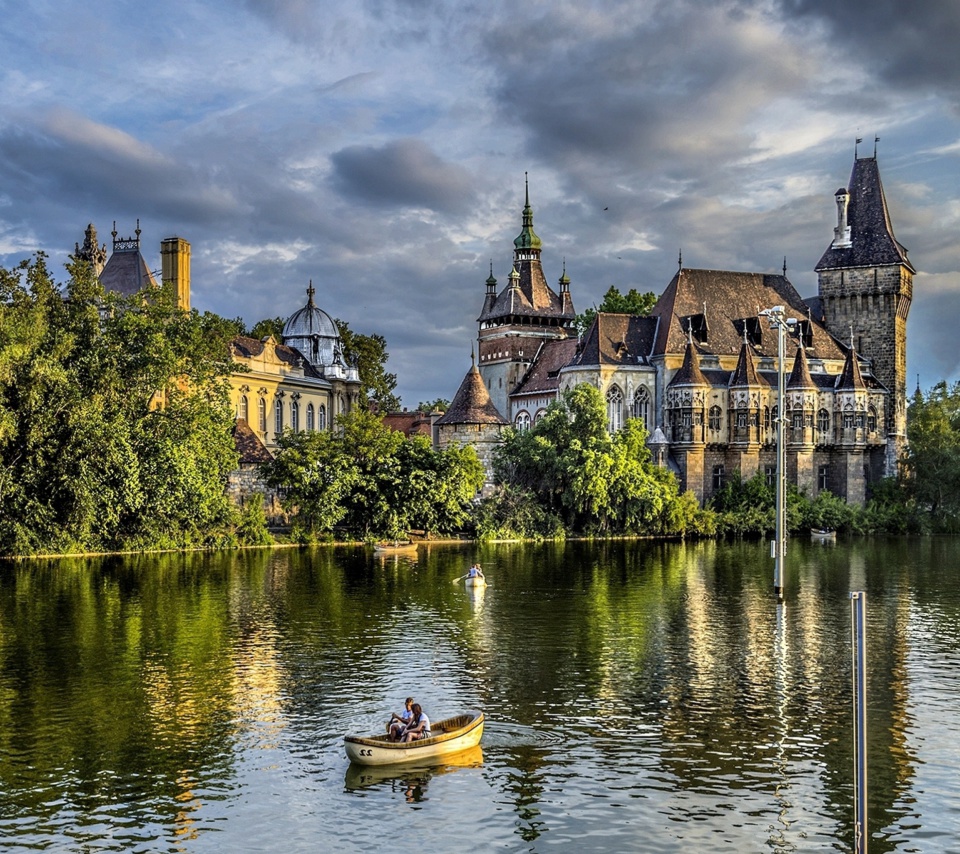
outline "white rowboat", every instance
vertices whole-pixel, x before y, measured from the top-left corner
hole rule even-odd
[[[477,577],[467,577],[465,580],[465,585],[468,587],[486,587],[486,582],[485,577],[479,576]]]
[[[391,742],[388,735],[354,736],[345,736],[344,741],[346,755],[351,762],[363,765],[379,766],[424,761],[463,751],[479,744],[483,731],[484,715],[477,711],[469,711],[457,716],[445,719],[431,725],[431,738],[407,742]]]

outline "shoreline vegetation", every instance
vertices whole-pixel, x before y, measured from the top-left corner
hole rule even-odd
[[[0,269],[0,557],[88,556],[342,542],[369,543],[405,540],[411,531],[423,532],[425,541],[539,541],[564,539],[762,537],[774,529],[773,488],[762,474],[745,481],[736,472],[705,507],[681,487],[671,470],[653,463],[644,424],[631,418],[614,435],[607,432],[605,403],[596,387],[585,384],[566,390],[529,430],[506,429],[492,462],[495,493],[480,499],[488,475],[470,445],[437,450],[426,436],[407,437],[386,427],[376,413],[362,407],[338,418],[333,431],[283,432],[273,460],[260,467],[264,490],[278,495],[290,532],[277,540],[259,494],[238,506],[228,498],[224,484],[238,465],[228,381],[235,368],[228,350],[241,322],[179,309],[169,284],[128,298],[104,292],[88,263],[71,261],[65,286],[55,284],[40,253],[12,270]],[[868,504],[857,508],[823,490],[814,498],[788,492],[787,530],[827,529],[847,534],[960,534],[960,383],[940,383],[924,395],[918,387],[908,410],[908,450],[898,477],[870,484]]]

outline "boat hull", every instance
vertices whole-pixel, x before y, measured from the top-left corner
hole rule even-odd
[[[486,586],[486,582],[485,578],[480,577],[476,577],[472,578],[469,577],[465,579],[465,585],[468,587],[472,587],[477,588]]]
[[[440,721],[432,726],[433,734],[430,738],[411,742],[390,742],[387,735],[361,736],[345,736],[344,741],[345,752],[350,761],[361,765],[380,766],[429,761],[467,750],[478,745],[483,734],[484,716],[479,712],[467,712],[461,715]]]

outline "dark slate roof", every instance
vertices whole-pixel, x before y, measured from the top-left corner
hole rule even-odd
[[[577,341],[574,337],[545,341],[541,347],[530,368],[509,396],[540,394],[557,391],[560,383],[559,374],[561,369],[574,362],[576,355]]]
[[[523,261],[518,264],[519,279],[508,278],[508,284],[497,296],[492,305],[485,305],[478,322],[494,319],[527,316],[554,317],[572,320],[576,317],[569,293],[565,293],[562,298],[548,286],[539,261]],[[516,287],[511,283],[516,281]]]
[[[593,323],[584,336],[582,348],[570,364],[577,365],[622,365],[649,364],[649,358],[652,352],[659,320],[653,317],[645,317],[626,314],[598,312]]]
[[[681,353],[687,345],[688,331],[683,319],[698,316],[705,317],[706,340],[696,342],[700,353],[732,356],[739,353],[743,338],[744,319],[757,317],[757,311],[782,304],[789,315],[805,321],[808,316],[808,307],[789,280],[782,275],[757,273],[687,269],[678,271],[650,313],[661,320],[657,333],[654,354]],[[810,324],[811,346],[809,350],[810,357],[841,360],[845,353],[816,316]],[[777,356],[777,333],[761,318],[761,341],[753,343],[753,353],[763,356]]]
[[[709,384],[699,366],[699,358],[692,343],[688,342],[681,367],[670,381],[669,386],[690,385],[700,385],[705,386]]]
[[[240,457],[240,463],[257,464],[272,460],[273,456],[250,427],[246,420],[237,418],[233,430],[233,437],[235,445]]]
[[[472,365],[463,380],[448,410],[436,423],[440,425],[473,424],[497,424],[504,425],[508,423],[497,410],[491,399],[488,391],[476,366]]]
[[[322,374],[317,371],[297,348],[277,343],[276,348],[277,358],[293,367],[302,367],[305,376],[316,378],[323,378]],[[244,358],[253,358],[262,354],[264,349],[264,341],[245,336],[236,336],[231,342],[236,354]]]
[[[817,387],[811,376],[804,348],[798,346],[793,367],[789,378],[786,384],[788,388],[807,389],[812,389]]]
[[[741,345],[740,352],[737,365],[730,379],[730,388],[752,387],[761,385],[753,360],[749,345],[744,341]]]
[[[127,249],[119,250],[115,248],[99,276],[99,280],[105,291],[118,293],[124,296],[131,296],[137,293],[147,286],[156,286],[157,283],[138,249]]]
[[[838,390],[844,389],[865,390],[867,387],[864,381],[861,373],[858,359],[855,350],[851,347],[848,351],[842,372],[836,386]]]
[[[851,247],[835,249],[831,243],[816,266],[815,271],[831,269],[901,264],[915,272],[907,257],[907,251],[894,237],[876,158],[855,159],[848,189],[849,197],[847,212],[847,223],[850,228]]]

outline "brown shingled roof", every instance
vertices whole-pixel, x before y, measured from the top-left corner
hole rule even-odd
[[[237,418],[233,430],[233,435],[235,446],[240,456],[240,463],[253,464],[258,464],[272,460],[273,456],[250,427],[246,420]]]
[[[488,391],[476,366],[472,365],[463,380],[448,410],[436,423],[440,425],[467,424],[499,424],[504,425],[508,423],[497,410],[491,399]]]
[[[857,356],[855,351],[852,347],[848,350],[842,372],[836,386],[838,390],[842,389],[847,390],[852,389],[859,390],[863,390],[867,387],[862,377]]]
[[[557,391],[560,383],[559,374],[561,369],[571,363],[576,354],[577,341],[574,337],[544,341],[531,367],[511,393],[511,397],[519,395],[541,394]]]
[[[302,367],[305,376],[317,378],[322,378],[321,374],[312,366],[307,358],[296,348],[282,344],[277,344],[275,350],[277,358],[281,361],[294,367]],[[248,359],[257,357],[264,352],[264,341],[246,336],[237,336],[231,340],[231,344],[238,356]]]
[[[757,386],[761,385],[753,360],[749,345],[745,341],[741,344],[741,348],[737,365],[730,379],[730,387],[732,388]]]
[[[805,351],[803,347],[798,347],[792,371],[786,385],[788,388],[803,389],[813,389],[817,387],[810,373]]]
[[[805,319],[808,314],[807,305],[786,277],[772,274],[686,269],[681,269],[673,278],[652,310],[650,315],[661,319],[653,354],[680,353],[687,344],[688,330],[682,318],[704,317],[706,340],[698,342],[698,349],[704,353],[733,355],[738,353],[741,345],[744,318],[756,318],[758,310],[784,304],[789,316]],[[810,354],[817,358],[842,360],[843,351],[821,322],[815,316],[810,322]],[[777,353],[777,335],[764,321],[761,325],[762,339],[754,344],[754,350],[758,355],[775,357]]]
[[[685,352],[683,362],[681,367],[673,377],[668,385],[672,386],[687,385],[696,385],[705,386],[710,384],[700,369],[699,364],[699,359],[696,353],[695,347],[692,342],[688,342]]]
[[[647,364],[652,351],[659,322],[657,318],[615,313],[598,312],[593,322],[584,337],[581,351],[572,362],[578,365],[602,365]]]

